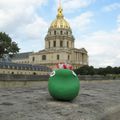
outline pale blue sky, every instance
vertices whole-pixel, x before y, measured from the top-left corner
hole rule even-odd
[[[84,47],[88,52],[89,58],[89,64],[94,66],[95,67],[105,67],[109,65],[112,66],[120,66],[120,47],[119,49],[120,43],[120,1],[118,0],[61,0],[63,9],[63,12],[65,17],[70,24],[73,34],[75,38],[75,46],[76,48],[80,48]],[[20,52],[37,51],[44,49],[44,38],[51,23],[55,18],[56,16],[58,5],[58,0],[27,0],[29,1],[21,0],[0,0],[0,31],[8,33],[13,40],[16,41],[21,49]]]

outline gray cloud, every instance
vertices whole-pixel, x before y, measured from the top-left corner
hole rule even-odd
[[[84,47],[88,50],[90,65],[92,65],[96,67],[100,67],[100,66],[104,67],[109,65],[114,66],[120,66],[120,62],[119,64],[120,58],[120,51],[119,47],[120,43],[120,36],[119,32],[115,31],[108,32],[102,31],[98,31],[96,32],[90,33],[90,34],[85,36],[78,40],[76,40],[76,47],[79,48],[79,46]]]

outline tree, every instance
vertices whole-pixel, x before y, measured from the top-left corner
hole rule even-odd
[[[95,73],[94,67],[92,66],[84,65],[86,66],[83,66],[75,70],[74,70],[76,74],[85,75],[94,75]]]
[[[100,68],[102,67],[98,68],[94,68],[93,66],[84,65],[86,66],[83,66],[79,68],[74,70],[76,74],[85,75],[101,75],[114,74],[120,74],[120,67],[114,67],[108,66],[105,68]]]
[[[10,35],[5,34],[7,33],[0,32],[0,58],[2,58],[4,54],[7,54],[11,57],[18,52],[19,52],[19,49],[21,48],[18,48],[17,43],[13,41],[12,40],[9,36]]]

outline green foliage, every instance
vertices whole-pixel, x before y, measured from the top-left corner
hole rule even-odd
[[[94,70],[93,66],[89,66],[85,65],[85,66],[79,68],[75,70],[73,70],[77,73],[75,74],[88,75],[94,75],[95,74],[95,70]]]
[[[18,52],[19,52],[19,49],[16,42],[13,42],[11,38],[10,39],[9,35],[5,34],[7,33],[0,32],[0,58],[2,58],[4,54],[9,54],[11,57]]]
[[[89,66],[85,65],[86,66],[83,66],[79,68],[74,70],[76,74],[85,75],[101,75],[114,74],[120,74],[120,67],[114,67],[108,66],[105,68],[94,68],[93,66]]]

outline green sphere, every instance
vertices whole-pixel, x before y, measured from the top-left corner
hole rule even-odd
[[[53,71],[49,79],[48,84],[48,89],[51,96],[55,99],[64,101],[68,101],[72,100],[78,95],[80,87],[80,82],[76,74],[72,71],[68,69],[60,69]]]

